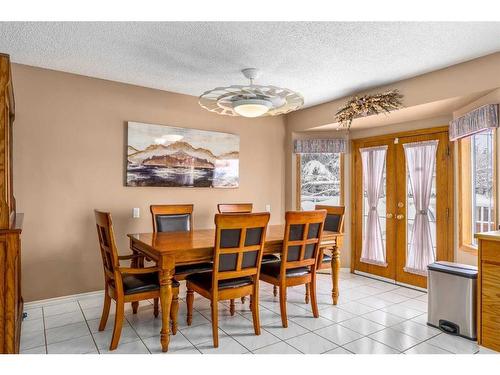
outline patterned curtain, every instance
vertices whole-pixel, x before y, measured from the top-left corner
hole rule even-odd
[[[478,108],[450,122],[449,127],[449,136],[452,141],[469,136],[489,128],[495,128],[499,127],[498,104],[489,104]]]
[[[294,141],[294,153],[300,154],[303,153],[345,153],[346,149],[347,139],[300,139]]]

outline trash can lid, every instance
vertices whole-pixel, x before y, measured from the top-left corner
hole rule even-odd
[[[435,271],[450,274],[456,275],[462,277],[473,279],[477,279],[478,272],[477,267],[463,264],[449,262],[443,261],[439,261],[428,265],[428,271]]]

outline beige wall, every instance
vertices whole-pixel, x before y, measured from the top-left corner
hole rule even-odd
[[[285,127],[283,118],[242,119],[215,115],[200,108],[195,97],[177,94],[20,65],[13,65],[13,73],[16,107],[14,158],[14,180],[18,211],[26,213],[22,238],[23,244],[22,263],[24,298],[28,301],[103,289],[102,269],[93,217],[93,208],[107,209],[112,212],[121,253],[128,252],[125,233],[151,231],[149,205],[153,203],[195,203],[195,228],[212,227],[217,203],[225,201],[249,201],[255,203],[255,210],[264,210],[266,203],[271,205],[271,223],[280,223],[284,214],[284,163]],[[240,135],[240,188],[231,190],[194,188],[137,188],[124,186],[126,120],[236,133]],[[131,216],[133,206],[141,208],[141,218],[134,220]]]

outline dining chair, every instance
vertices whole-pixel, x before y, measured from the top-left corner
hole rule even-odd
[[[314,318],[319,317],[316,296],[316,273],[320,244],[327,210],[316,210],[314,211],[288,211],[285,216],[286,223],[280,262],[264,263],[261,268],[260,279],[279,288],[280,309],[283,328],[287,328],[286,295],[287,287],[305,284],[309,286],[311,297],[311,305]]]
[[[324,226],[324,230],[337,233],[343,233],[344,229],[344,224],[345,206],[339,206],[316,205],[315,208],[317,210],[321,210],[323,209],[327,211]],[[322,251],[320,251],[319,263],[318,264],[318,269],[324,269],[329,268],[332,258],[331,256],[326,254]],[[321,250],[331,250],[331,248],[325,248]]]
[[[317,210],[324,209],[328,212],[325,219],[324,230],[339,233],[343,233],[344,222],[345,206],[340,206],[316,205],[315,208]],[[325,250],[334,250],[330,247],[326,248],[321,248],[319,252],[317,270],[326,269],[331,269],[332,256],[324,253]],[[309,302],[309,288],[306,283],[305,290],[306,288],[305,297],[305,303],[308,304]]]
[[[222,204],[218,204],[217,208],[219,213],[251,213],[253,208],[253,203],[223,203]],[[262,259],[263,263],[279,261],[279,257],[273,254],[265,254]],[[276,298],[277,294],[277,287],[273,286],[273,294]],[[245,297],[241,297],[241,303],[245,303]],[[231,301],[231,307],[234,308],[234,301]]]
[[[253,204],[251,203],[223,203],[217,205],[218,211],[220,213],[251,213],[253,208]]]
[[[153,232],[171,232],[178,231],[189,232],[193,230],[193,210],[194,206],[191,204],[174,204],[172,205],[151,205],[150,209],[152,216],[153,228]],[[184,265],[175,266],[174,277],[177,281],[185,280],[186,276],[192,273],[207,271],[212,270],[212,263],[208,262],[203,262]]]
[[[317,210],[326,210],[326,214],[325,225],[323,229],[331,232],[340,233],[344,233],[344,222],[345,206],[329,206],[321,204],[317,204],[314,208]],[[318,262],[318,270],[327,269],[331,269],[333,251],[333,247],[329,247],[320,249],[319,253]],[[306,291],[305,302],[309,304],[309,288],[306,284]],[[328,250],[332,251],[332,255],[325,254],[324,250]]]
[[[268,222],[270,217],[270,213],[255,213],[251,214],[215,214],[216,234],[214,248],[214,262],[212,271],[187,275],[187,324],[191,326],[194,297],[194,291],[211,301],[211,315],[214,347],[218,347],[218,301],[232,299],[249,295],[255,335],[260,335],[259,305],[259,276]]]
[[[135,254],[120,256],[117,249],[111,216],[109,212],[94,210],[99,243],[103,264],[105,283],[104,304],[98,331],[104,331],[109,315],[111,299],[116,300],[116,309],[113,334],[110,346],[110,350],[116,349],[120,338],[124,317],[124,304],[130,302],[138,305],[139,301],[154,299],[154,317],[159,316],[159,299],[160,295],[159,268],[155,266],[147,267],[138,267],[140,257]],[[178,303],[179,283],[173,279],[172,284],[173,298],[171,311],[172,331],[175,335],[177,328],[177,319]],[[124,260],[131,260],[131,267],[124,267],[119,263]],[[137,313],[137,308],[133,308],[133,312]]]

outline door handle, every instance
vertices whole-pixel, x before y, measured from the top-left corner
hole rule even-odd
[[[387,219],[392,219],[393,218],[393,214],[391,213],[387,213],[386,216]]]
[[[402,214],[398,214],[396,217],[397,220],[400,220],[404,219],[404,215]]]

